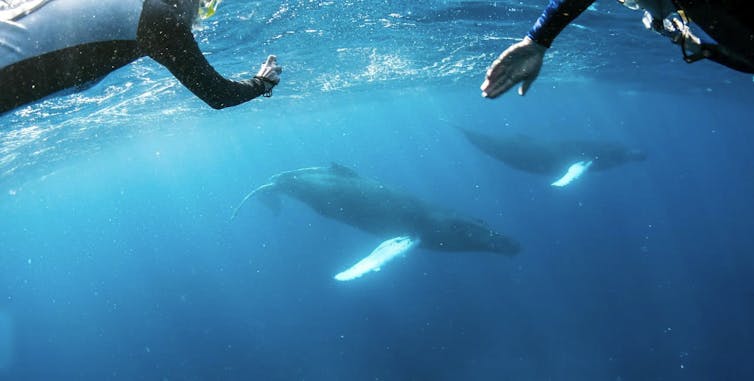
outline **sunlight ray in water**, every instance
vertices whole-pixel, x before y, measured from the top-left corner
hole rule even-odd
[[[149,57],[129,63],[88,87],[51,96],[0,115],[0,380],[510,380],[753,380],[754,236],[753,84],[751,78],[708,62],[684,63],[679,48],[641,25],[641,16],[610,0],[588,10],[547,49],[539,76],[523,98],[513,89],[494,101],[479,96],[487,69],[503,50],[525,35],[548,1],[385,0],[267,1],[227,0],[193,32],[202,54],[222,78],[243,82],[261,71],[266,79],[281,78],[271,94],[229,108],[221,102],[251,88],[256,95],[271,84],[248,82],[226,94],[194,88]],[[55,0],[43,6],[87,5],[86,9],[164,3],[138,0]],[[69,16],[43,25],[50,28],[96,24],[97,17],[75,24]],[[85,55],[28,76],[65,72]],[[231,223],[227,219],[247,193],[256,196]],[[0,60],[8,47],[0,20]],[[29,0],[0,0],[1,11]],[[10,101],[6,87],[0,86],[0,100]],[[396,260],[413,247],[409,260]]]

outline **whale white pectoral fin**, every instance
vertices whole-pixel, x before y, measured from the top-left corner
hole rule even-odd
[[[550,185],[558,187],[563,187],[569,184],[583,175],[590,166],[592,165],[593,161],[589,160],[590,161],[580,161],[575,163],[570,166],[565,174],[557,180]]]
[[[379,245],[372,253],[355,264],[346,270],[334,276],[334,280],[345,281],[356,279],[369,272],[374,271],[380,271],[385,264],[394,258],[409,251],[414,247],[419,244],[420,240],[406,236],[401,236],[386,240]]]

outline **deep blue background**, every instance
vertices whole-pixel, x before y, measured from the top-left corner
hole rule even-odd
[[[363,40],[333,38],[318,46],[299,46],[302,34],[277,38],[273,28],[297,30],[321,23],[321,10],[288,3],[294,28],[257,3],[253,15],[274,21],[248,66],[270,50],[289,56],[283,81],[273,97],[219,112],[209,110],[150,61],[142,61],[111,76],[82,95],[55,99],[1,117],[3,158],[0,209],[0,380],[207,380],[742,380],[754,378],[754,235],[754,149],[752,78],[706,63],[680,64],[675,49],[661,57],[618,49],[606,57],[579,57],[583,45],[569,46],[584,29],[571,27],[526,98],[511,93],[496,101],[481,100],[478,89],[485,66],[508,40],[493,40],[495,47],[457,42],[473,56],[454,76],[453,65],[432,67],[432,55],[410,58],[400,45],[391,55],[389,33],[378,29]],[[251,201],[232,224],[227,218],[244,194],[277,172],[336,161],[433,202],[481,219],[520,241],[525,251],[512,259],[483,253],[440,253],[418,250],[357,281],[339,284],[331,277],[385,240],[323,218],[291,199],[277,217],[260,203]],[[565,189],[550,188],[551,179],[515,171],[478,152],[452,128],[457,124],[491,134],[525,133],[539,137],[617,140],[650,153],[647,161],[588,175]],[[426,2],[409,28],[421,46],[442,38],[437,29],[449,22],[469,39],[478,34],[477,16],[494,8],[521,24],[496,26],[506,37],[522,35],[535,10],[503,11],[489,5]],[[226,41],[239,31],[226,25],[250,12],[232,3],[200,37]],[[356,14],[368,21],[405,8],[391,3],[384,9],[371,5],[338,8],[344,26]],[[372,67],[339,49],[363,43]],[[621,40],[598,32],[598,44]],[[606,15],[599,29],[623,18]],[[213,51],[226,59],[244,52]],[[670,48],[660,40],[649,49]],[[292,46],[274,44],[290,37]]]

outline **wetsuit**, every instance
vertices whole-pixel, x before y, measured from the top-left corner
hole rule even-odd
[[[687,17],[714,39],[716,43],[701,43],[702,57],[706,58],[736,70],[748,73],[754,73],[754,7],[750,5],[751,0],[673,0],[675,7],[684,11]],[[592,4],[596,0],[552,0],[527,35],[537,43],[549,48],[556,36],[572,21]],[[686,62],[692,62],[695,60],[690,58]]]
[[[261,79],[255,78],[238,82],[225,79],[205,59],[193,37],[191,28],[198,6],[195,0],[26,0],[27,3],[40,3],[32,9],[14,16],[8,12],[0,12],[0,29],[0,113],[42,98],[59,91],[98,80],[109,73],[143,56],[149,56],[164,66],[186,87],[213,108],[218,109],[240,104],[265,93],[265,85]]]

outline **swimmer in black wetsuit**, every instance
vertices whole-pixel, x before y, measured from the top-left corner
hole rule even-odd
[[[202,54],[193,36],[191,29],[201,12],[206,18],[214,12],[219,0],[0,0],[0,114],[62,90],[86,84],[100,79],[111,72],[143,56],[149,56],[167,68],[183,85],[213,108],[220,109],[240,104],[262,95],[270,96],[272,89],[278,82],[282,68],[277,65],[275,56],[270,55],[255,77],[241,81],[228,80],[215,71]]]
[[[643,8],[645,12],[644,21],[646,27],[668,37],[675,43],[681,46],[685,61],[690,63],[705,58],[745,73],[754,73],[754,7],[750,5],[751,0],[618,0],[631,9]],[[524,39],[506,49],[492,64],[481,87],[482,96],[494,99],[520,82],[518,93],[523,96],[539,73],[545,52],[559,33],[572,21],[592,4],[596,0],[551,0],[548,6]],[[693,34],[688,23],[693,21],[717,43],[704,42]]]

